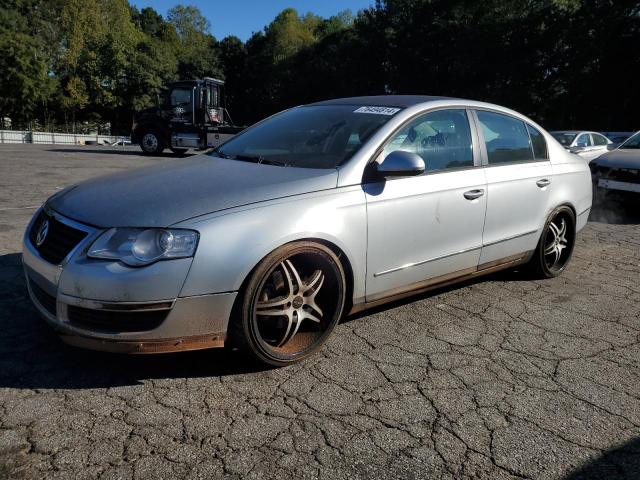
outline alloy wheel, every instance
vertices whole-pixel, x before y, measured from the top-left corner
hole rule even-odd
[[[566,211],[560,211],[548,222],[543,241],[543,257],[546,268],[550,273],[555,274],[561,272],[567,265],[572,252],[574,239],[573,223],[572,219]]]
[[[283,360],[292,360],[313,351],[324,341],[335,325],[341,312],[344,298],[343,280],[340,270],[331,259],[322,251],[308,250],[282,259],[269,270],[259,285],[252,307],[252,322],[254,335],[262,350],[271,357]]]

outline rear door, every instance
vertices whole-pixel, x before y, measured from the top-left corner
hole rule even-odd
[[[487,268],[500,263],[507,263],[522,257],[526,253],[534,250],[547,215],[550,191],[553,187],[553,174],[544,138],[538,130],[519,119],[506,114],[485,110],[476,110],[475,115],[480,137],[488,189],[487,200],[487,209],[483,237],[483,246],[479,263],[479,269]]]
[[[602,152],[599,153],[599,148],[594,145],[594,142],[590,133],[582,133],[576,138],[575,143],[577,150],[575,151],[579,156],[583,158],[588,162],[598,157]]]
[[[609,142],[606,137],[600,134],[596,133],[591,133],[592,140],[593,144],[593,158],[590,158],[590,160],[597,158],[608,151],[608,146]]]

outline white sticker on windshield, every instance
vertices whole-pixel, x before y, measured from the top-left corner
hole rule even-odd
[[[398,112],[400,108],[387,107],[375,106],[362,106],[354,111],[354,113],[379,114],[377,115],[393,115]]]

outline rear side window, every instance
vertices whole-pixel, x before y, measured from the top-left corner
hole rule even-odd
[[[482,129],[488,157],[488,161],[489,165],[519,162],[529,162],[533,161],[533,151],[530,144],[529,134],[524,122],[515,118],[506,115],[485,111],[477,111],[478,118]]]
[[[542,133],[531,125],[527,124],[527,127],[531,141],[532,146],[535,160],[548,160],[548,152],[546,142]]]
[[[607,144],[607,141],[605,137],[601,135],[597,134],[592,134],[594,145],[598,146],[602,146]]]

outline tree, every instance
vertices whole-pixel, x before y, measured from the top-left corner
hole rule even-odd
[[[171,9],[165,18],[152,8],[137,9],[124,0],[0,0],[0,119],[8,115],[15,125],[47,126],[71,122],[84,130],[109,123],[114,133],[128,133],[133,112],[153,104],[157,93],[170,81],[211,76],[226,78],[228,109],[238,123],[251,123],[284,108],[329,97],[392,93],[442,94],[491,101],[524,112],[548,127],[620,130],[640,128],[634,110],[640,99],[632,73],[640,69],[640,55],[634,47],[640,43],[640,5],[637,0],[433,0],[377,0],[373,6],[353,14],[347,10],[327,19],[286,9],[244,43],[234,36],[217,41],[211,32],[211,24],[196,7],[179,5]]]
[[[208,21],[196,7],[179,5],[168,11],[168,20],[174,27],[179,37],[179,48],[177,53],[178,61],[178,70],[180,78],[200,78],[210,76],[217,76],[221,74],[216,41],[210,32],[210,25]]]
[[[6,1],[0,11],[0,73],[0,118],[4,124],[4,117],[9,116],[13,121],[15,126],[25,126],[40,113],[44,112],[56,86],[56,80],[50,75],[49,50],[45,25],[47,5],[42,5],[36,0]]]

